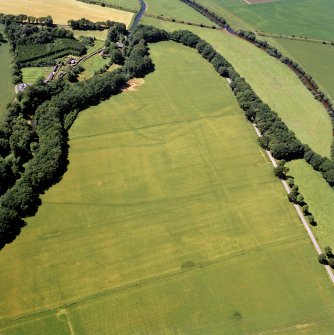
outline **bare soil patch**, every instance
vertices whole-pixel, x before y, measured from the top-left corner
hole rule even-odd
[[[136,91],[138,88],[144,84],[144,79],[140,78],[133,78],[135,79],[130,79],[123,88],[122,91],[123,92],[129,92]]]

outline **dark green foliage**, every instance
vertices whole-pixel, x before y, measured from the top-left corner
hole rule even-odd
[[[274,172],[275,176],[276,176],[281,179],[286,179],[286,176],[289,170],[289,168],[285,166],[285,160],[281,160],[280,162],[279,160],[278,166],[274,168]]]
[[[14,23],[26,23],[39,24],[43,26],[53,27],[53,20],[51,16],[49,15],[45,17],[40,17],[28,16],[24,14],[15,15],[7,14],[0,13],[0,23],[7,25]]]
[[[14,42],[14,49],[18,45],[43,44],[47,44],[59,39],[65,38],[66,39],[74,39],[73,33],[63,28],[57,27],[39,27],[35,25],[29,24],[24,24],[16,23],[12,22],[11,24],[7,24],[5,28],[6,33],[10,41]]]
[[[208,18],[213,22],[219,26],[223,28],[228,26],[224,18],[220,17],[215,13],[209,10],[197,2],[193,0],[180,0],[191,7],[203,15]]]
[[[135,44],[139,43],[140,40],[144,40],[147,43],[154,43],[162,41],[169,40],[170,39],[170,35],[166,31],[150,26],[138,25],[132,33],[131,35],[131,39],[129,43],[129,45]]]
[[[328,261],[325,254],[323,253],[322,253],[318,255],[318,260],[320,264],[328,265]]]
[[[333,268],[334,268],[334,258],[329,258],[328,260],[328,264]]]
[[[307,214],[307,219],[310,225],[311,224],[312,226],[316,226],[317,224],[315,220],[313,215],[309,214],[308,216]]]
[[[80,73],[84,71],[84,69],[81,65],[77,65],[69,71],[67,77],[69,81],[73,83],[78,81],[78,77]]]
[[[297,204],[297,198],[299,194],[298,190],[298,186],[295,185],[291,190],[291,191],[288,195],[288,197],[289,201]]]
[[[103,21],[93,22],[85,18],[82,18],[78,20],[73,20],[73,19],[68,21],[68,25],[74,30],[102,30],[107,29],[114,25],[115,24],[114,22],[109,20],[105,21]]]
[[[23,117],[18,117],[15,121],[12,127],[12,132],[9,141],[11,152],[13,152],[16,157],[19,157],[26,161],[30,156],[30,144],[32,139],[32,135],[31,128]]]
[[[40,44],[20,45],[17,46],[17,59],[20,64],[28,65],[46,64],[53,60],[70,54],[74,55],[79,56],[83,55],[86,51],[86,47],[78,41],[69,39],[57,39],[53,42],[45,45]]]
[[[329,185],[333,187],[334,185],[334,162],[330,160],[326,157],[324,157],[316,153],[308,147],[307,146],[305,152],[304,156],[305,160],[317,171],[321,171],[323,178],[327,181]]]
[[[121,51],[116,49],[113,49],[111,52],[110,59],[111,57],[111,62],[115,64],[123,65],[124,63],[124,57]]]
[[[235,71],[230,63],[213,49],[211,45],[202,40],[192,33],[188,31],[178,31],[170,34],[170,38],[175,41],[194,48],[207,60],[212,63],[216,71],[222,76],[231,78],[231,87],[241,108],[243,109],[248,120],[257,125],[263,136],[260,142],[263,147],[271,152],[276,159],[283,160],[290,160],[303,157],[304,153],[304,146],[296,137],[294,133],[290,131],[283,121],[278,117],[276,113],[272,111],[268,105],[264,104],[261,100],[255,93],[249,84]],[[198,41],[195,46],[194,41]]]
[[[324,251],[327,256],[327,257],[332,258],[333,258],[333,254],[332,250],[330,246],[325,246]]]
[[[116,22],[113,26],[109,29],[107,39],[111,41],[116,42],[121,41],[123,37],[127,35],[126,28],[125,24]]]
[[[302,211],[304,215],[309,215],[309,206],[308,205],[304,205],[302,208]]]

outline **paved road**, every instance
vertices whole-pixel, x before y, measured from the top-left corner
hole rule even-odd
[[[298,214],[299,218],[300,218],[305,229],[318,255],[323,252],[322,251],[317,240],[316,239],[312,231],[309,226],[308,222],[303,214],[301,209],[299,205],[293,204]],[[334,284],[334,275],[330,266],[325,264],[325,268],[329,277],[333,284]],[[270,151],[265,150],[274,167],[277,167],[277,163],[276,161],[270,152]],[[282,184],[286,191],[288,195],[291,191],[289,186],[285,180],[281,180]],[[259,130],[254,123],[253,126],[256,132],[258,137],[262,136]]]

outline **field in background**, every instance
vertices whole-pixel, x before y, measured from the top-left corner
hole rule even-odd
[[[155,25],[169,31],[181,29],[187,29],[192,31],[208,42],[212,44],[215,49],[223,55],[248,82],[263,101],[267,103],[279,114],[290,129],[294,131],[299,139],[304,143],[308,144],[318,153],[330,157],[330,149],[332,142],[332,124],[329,115],[322,105],[314,99],[313,95],[308,91],[298,78],[288,67],[248,42],[224,32],[192,26],[187,26],[187,28],[183,25],[148,18],[144,18],[144,23]]]
[[[23,13],[28,15],[32,15],[37,17],[51,15],[55,23],[62,24],[67,24],[69,19],[78,19],[84,17],[93,21],[103,21],[110,20],[125,23],[128,27],[132,19],[133,13],[123,11],[111,8],[94,5],[81,2],[74,0],[50,0],[46,1],[42,0],[17,0],[13,1],[1,1],[1,12],[11,14],[19,14]]]
[[[283,54],[297,61],[306,71],[312,75],[322,89],[325,91],[334,99],[334,46],[310,42],[276,38],[264,38],[270,43],[283,52]]]
[[[139,9],[139,1],[137,0],[97,0],[102,3],[115,5],[125,7],[123,8],[127,8],[135,10]]]
[[[279,1],[254,5],[250,5],[241,0],[200,0],[201,4],[213,10],[229,20],[231,18],[230,23],[238,28],[247,28],[247,26],[251,26],[258,30],[275,33],[280,33],[290,35],[300,35],[315,38],[329,40],[333,40],[334,23],[333,19],[334,13],[334,2],[331,0],[291,0]]]
[[[70,166],[62,181],[45,194],[42,207],[14,243],[1,250],[0,267],[5,268],[0,283],[0,332],[4,335],[32,335],[38,331],[52,335],[77,334],[143,334],[147,333],[228,334],[275,332],[289,334],[330,334],[334,329],[332,288],[321,266],[317,264],[314,252],[278,180],[273,177],[271,164],[258,146],[254,130],[245,120],[226,81],[217,75],[211,66],[192,50],[169,41],[152,46],[151,53],[157,68],[136,91],[121,94],[80,114],[70,133]],[[8,321],[27,312],[33,314],[17,321]]]
[[[173,18],[178,20],[182,20],[190,22],[206,24],[211,26],[214,25],[211,21],[188,6],[179,0],[146,0],[147,6],[148,4],[147,13],[150,14],[159,15],[163,15],[164,17]]]
[[[9,43],[3,43],[0,47],[0,74],[1,78],[0,83],[0,119],[1,121],[5,113],[6,106],[14,97],[14,90],[12,82],[12,76],[11,72],[10,65],[11,58],[9,50]]]
[[[322,177],[320,173],[313,170],[311,166],[301,159],[300,161],[289,162],[290,171],[289,174],[295,177],[295,182],[299,187],[301,194],[303,194],[318,224],[313,230],[322,246],[330,245],[334,247],[334,224],[333,226],[334,209],[333,205],[334,201],[334,191]]]
[[[36,82],[36,80],[40,78],[41,77],[45,78],[52,72],[53,68],[54,67],[30,67],[26,68],[22,68],[23,79],[23,83],[27,83],[32,84]]]

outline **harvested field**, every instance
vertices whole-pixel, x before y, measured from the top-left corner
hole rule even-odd
[[[101,21],[110,20],[125,23],[128,27],[134,14],[123,11],[107,7],[102,7],[98,5],[94,5],[81,2],[74,0],[16,0],[14,1],[1,1],[1,12],[15,15],[23,13],[29,15],[38,16],[36,17],[51,15],[55,23],[63,24],[67,24],[69,19],[79,19],[83,17],[93,21]]]

